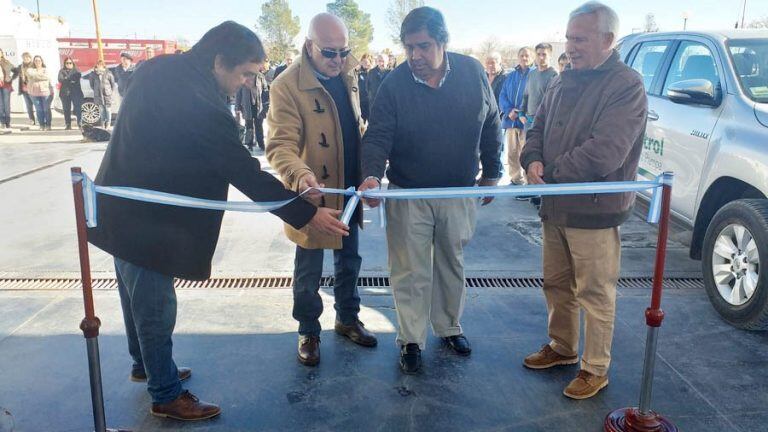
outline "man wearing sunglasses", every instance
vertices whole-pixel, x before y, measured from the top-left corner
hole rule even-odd
[[[266,156],[272,166],[278,171],[287,187],[299,192],[315,187],[345,188],[354,187],[360,182],[360,148],[362,123],[357,80],[353,72],[358,63],[350,54],[347,29],[338,17],[323,12],[312,19],[308,37],[303,47],[302,56],[273,81],[271,89],[271,106],[268,114],[269,134]],[[320,360],[320,317],[324,305],[319,294],[319,284],[322,273],[324,249],[333,249],[335,274],[334,287],[336,317],[335,332],[366,348],[376,346],[376,337],[359,321],[360,300],[357,289],[357,279],[362,260],[358,252],[358,225],[362,225],[361,210],[359,206],[352,219],[347,236],[325,234],[313,229],[285,227],[288,238],[297,244],[295,257],[293,317],[299,322],[298,361],[304,365],[315,366]],[[337,195],[323,196],[315,191],[305,195],[318,206],[341,210],[345,203],[345,197]]]

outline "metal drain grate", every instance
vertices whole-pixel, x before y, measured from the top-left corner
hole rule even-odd
[[[175,280],[175,287],[179,289],[239,289],[254,288],[271,289],[292,288],[292,277],[217,277],[202,281]],[[0,290],[72,290],[81,289],[80,280],[75,278],[0,278]],[[465,280],[467,288],[542,288],[544,279],[538,277],[470,277]],[[663,285],[668,289],[700,289],[704,287],[701,278],[666,278]],[[652,285],[652,278],[646,277],[629,277],[619,279],[618,285],[619,289],[649,289]],[[389,277],[359,277],[358,286],[362,288],[390,288]],[[94,290],[117,290],[116,278],[97,278],[92,281]],[[334,279],[331,275],[321,278],[321,287],[332,287]]]

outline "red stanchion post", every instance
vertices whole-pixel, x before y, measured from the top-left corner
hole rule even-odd
[[[658,331],[664,318],[664,313],[661,307],[661,301],[669,222],[670,215],[671,185],[672,173],[664,173],[665,182],[662,188],[661,210],[654,273],[651,306],[645,310],[646,323],[648,327],[645,355],[639,407],[623,408],[615,410],[606,416],[604,424],[604,432],[678,432],[677,427],[664,417],[650,409],[652,387],[658,336]]]
[[[99,318],[95,316],[87,236],[83,190],[83,180],[77,177],[81,175],[81,168],[73,167],[71,171],[76,220],[78,246],[85,314],[80,326],[86,340],[92,403],[95,432],[118,431],[114,429],[107,429],[105,417],[98,340],[99,329],[101,324]]]

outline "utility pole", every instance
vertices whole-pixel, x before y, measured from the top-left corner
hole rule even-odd
[[[743,0],[743,5],[741,21],[741,28],[743,29],[745,26],[745,13],[747,0]]]
[[[40,7],[39,0],[36,0],[37,11],[37,15],[38,27],[40,30],[41,26],[41,22]]]
[[[100,31],[99,22],[98,12],[96,0],[92,0],[92,4],[94,16],[96,36],[98,49],[98,56],[99,60],[104,61],[103,48]]]

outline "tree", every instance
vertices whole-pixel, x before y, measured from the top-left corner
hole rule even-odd
[[[368,47],[373,38],[373,27],[371,21],[370,14],[362,12],[355,0],[337,0],[327,4],[327,11],[332,14],[338,16],[346,25],[349,32],[349,45],[353,53],[358,57],[368,52]]]
[[[413,9],[424,6],[425,4],[424,0],[392,0],[387,12],[387,19],[391,34],[393,43],[396,45],[400,44],[400,31],[402,22],[407,14]]]
[[[484,62],[486,58],[495,52],[501,53],[504,48],[499,40],[496,36],[491,36],[485,40],[481,43],[477,52],[481,62]]]
[[[300,21],[298,16],[294,16],[288,4],[287,0],[269,0],[262,5],[262,13],[258,20],[258,27],[262,33],[267,49],[267,54],[272,61],[280,62],[289,54],[294,54],[297,52],[294,46],[294,41],[300,30]]]
[[[768,28],[768,16],[766,16],[759,19],[751,21],[746,27],[747,28],[760,29],[764,29]]]
[[[643,28],[644,32],[658,32],[659,28],[655,20],[655,17],[653,13],[648,13],[645,17],[645,23]]]

